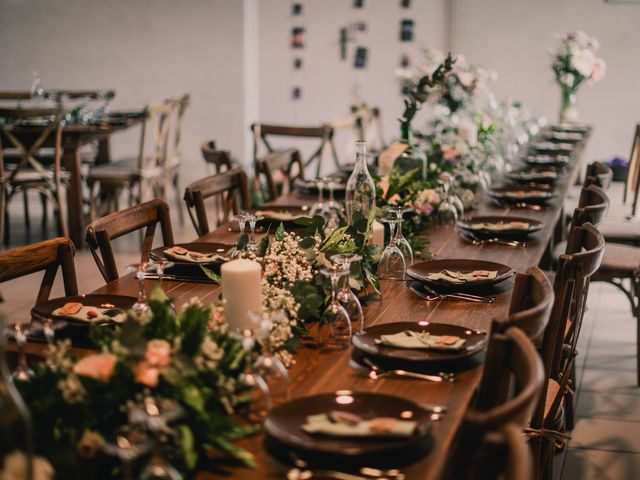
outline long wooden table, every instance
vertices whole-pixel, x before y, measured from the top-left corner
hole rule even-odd
[[[411,399],[418,403],[445,404],[448,410],[442,419],[436,423],[433,431],[434,445],[429,454],[415,463],[403,468],[409,479],[438,479],[453,451],[455,437],[481,378],[482,368],[478,367],[457,374],[455,383],[431,383],[426,381],[388,378],[374,380],[361,376],[348,366],[350,351],[321,354],[314,350],[302,347],[295,355],[296,362],[290,372],[293,383],[292,396],[297,397],[343,390],[379,392]],[[496,245],[473,245],[461,239],[452,226],[434,226],[425,232],[429,242],[428,249],[441,258],[483,259],[503,263],[521,272],[538,264],[554,234],[555,227],[562,214],[562,204],[568,189],[578,178],[586,137],[573,151],[573,162],[557,186],[557,196],[550,204],[550,208],[540,211],[503,208],[493,205],[482,197],[475,213],[498,215],[514,214],[542,221],[545,228],[525,247],[511,247]],[[365,327],[390,322],[426,320],[460,325],[473,329],[487,330],[493,317],[504,315],[509,305],[510,291],[499,294],[494,304],[481,304],[458,301],[425,301],[412,294],[402,281],[382,281],[382,301],[369,303],[364,307]],[[259,466],[256,470],[237,466],[221,467],[215,472],[201,472],[197,478],[204,480],[221,478],[264,479],[284,478],[289,466],[281,464],[267,454],[263,447],[264,435],[243,439],[239,444],[254,454]],[[195,296],[205,302],[214,300],[219,287],[209,284],[187,283],[164,281],[164,288],[178,306]],[[136,295],[138,283],[130,275],[97,289],[96,293]],[[233,243],[238,235],[225,225],[197,240]],[[314,198],[293,193],[276,200],[275,205],[301,205],[313,203]],[[147,288],[151,289],[155,282],[148,281]]]

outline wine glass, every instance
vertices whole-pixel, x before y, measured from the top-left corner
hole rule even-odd
[[[255,352],[256,338],[256,333],[250,328],[246,328],[240,334],[240,338],[242,346],[245,352],[244,365],[244,369],[239,378],[239,382],[246,391],[249,399],[248,405],[246,411],[244,412],[246,420],[255,424],[261,424],[264,420],[268,412],[271,408],[271,399],[269,387],[263,376],[258,371],[256,367],[256,356]]]
[[[65,327],[68,323],[66,321],[56,320],[42,316],[34,312],[32,312],[33,321],[31,323],[32,332],[37,333],[41,331],[48,345],[51,346],[54,344],[55,336],[55,331]]]
[[[252,252],[256,252],[259,246],[255,238],[255,230],[257,222],[265,218],[263,216],[259,216],[252,214],[248,214],[247,218],[250,228],[250,234],[249,241],[247,245],[248,250]]]
[[[103,444],[103,451],[108,455],[115,456],[119,459],[123,466],[123,480],[131,480],[134,478],[131,472],[131,466],[134,460],[148,452],[151,446],[151,443],[146,432],[138,426],[127,424],[117,429],[111,438]]]
[[[335,201],[334,192],[336,184],[336,179],[331,177],[326,179],[327,186],[329,190],[329,200],[325,206],[325,213],[326,224],[327,228],[334,229],[339,226],[340,219],[342,215],[342,208],[339,202]]]
[[[232,221],[236,221],[238,224],[239,230],[241,233],[241,235],[245,233],[245,227],[247,223],[248,217],[248,213],[243,211],[242,211],[237,214],[232,216],[230,219]],[[232,259],[238,258],[240,255],[240,251],[235,248],[231,256]]]
[[[34,371],[28,365],[26,354],[26,348],[29,325],[18,322],[14,324],[13,329],[9,332],[16,342],[18,346],[18,358],[17,367],[10,377],[13,379],[23,381],[27,381],[34,375]]]
[[[134,273],[139,283],[139,288],[137,300],[131,308],[139,315],[147,314],[150,310],[147,300],[144,281],[147,272],[151,270],[151,265],[147,262],[132,263],[126,267],[126,271],[130,273]]]
[[[347,312],[338,299],[338,283],[340,278],[344,277],[347,273],[343,270],[334,267],[334,268],[321,269],[320,273],[329,278],[331,285],[331,303],[325,310],[322,316],[318,330],[318,337],[320,348],[324,351],[329,351],[342,350],[349,347],[352,333],[351,321]]]
[[[338,293],[338,299],[347,312],[353,329],[357,325],[356,335],[361,335],[363,332],[364,320],[362,306],[357,296],[350,287],[349,279],[350,275],[351,264],[362,260],[362,256],[355,254],[335,254],[330,258],[333,262],[340,266],[345,273],[342,290]]]
[[[266,381],[269,391],[272,407],[284,403],[290,399],[291,381],[286,367],[278,356],[274,355],[272,343],[270,337],[271,332],[277,325],[285,320],[286,316],[283,310],[278,310],[270,312],[264,312],[260,310],[249,312],[249,317],[254,329],[257,340],[261,347],[261,352],[255,362],[254,367],[257,373]]]
[[[312,206],[310,212],[310,216],[313,217],[317,215],[323,216],[325,209],[324,199],[324,195],[323,191],[325,186],[325,178],[319,178],[315,180],[318,191],[318,198],[316,202]]]
[[[455,225],[459,218],[459,213],[458,209],[452,200],[449,189],[451,185],[447,182],[441,182],[443,194],[442,196],[442,200],[437,210],[438,219],[441,224],[450,224]]]
[[[394,240],[396,244],[401,251],[408,266],[414,262],[414,255],[411,246],[406,238],[404,237],[402,227],[403,217],[404,213],[412,211],[413,209],[409,207],[395,206],[391,206],[386,209],[391,214],[396,216],[397,219],[401,221],[395,230],[395,235]]]
[[[150,268],[154,269],[158,277],[158,284],[162,289],[164,275],[167,269],[171,268],[175,266],[174,262],[164,259],[159,260],[154,260],[150,267]]]
[[[390,236],[390,241],[383,251],[379,266],[379,277],[382,279],[404,279],[406,274],[406,262],[403,253],[395,242],[395,230],[402,224],[402,219],[394,218],[383,218],[381,222],[389,224]]]

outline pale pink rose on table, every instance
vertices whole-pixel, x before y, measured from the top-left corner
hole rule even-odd
[[[117,362],[117,357],[110,353],[101,353],[87,356],[78,361],[73,368],[75,374],[96,379],[107,382],[113,373],[114,368]]]
[[[151,365],[147,361],[143,361],[136,365],[134,369],[135,380],[136,382],[147,386],[153,388],[157,386],[159,379],[160,372],[159,369]]]
[[[166,340],[156,339],[148,341],[145,356],[146,362],[155,367],[165,367],[170,364],[171,346]]]

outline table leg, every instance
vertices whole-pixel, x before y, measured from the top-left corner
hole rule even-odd
[[[67,190],[68,226],[69,236],[77,249],[82,248],[83,244],[84,230],[84,221],[82,203],[81,155],[78,144],[72,144],[64,146],[63,163],[65,168],[70,174],[69,186]]]
[[[106,136],[108,137],[103,138],[98,141],[98,149],[95,161],[96,164],[100,164],[109,163],[111,160],[110,136]]]

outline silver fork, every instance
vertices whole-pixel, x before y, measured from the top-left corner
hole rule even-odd
[[[415,294],[428,301],[432,301],[440,299],[454,299],[480,303],[495,303],[495,297],[487,297],[457,292],[455,293],[439,293],[429,287],[425,284],[420,285],[428,293],[424,293],[410,284],[409,289]]]
[[[398,369],[384,369],[366,357],[363,360],[379,378],[385,376],[393,376],[414,378],[438,383],[443,382],[453,383],[455,380],[455,374],[447,372],[439,372],[436,374],[426,374]]]
[[[462,235],[463,238],[468,241],[475,245],[479,245],[487,243],[491,243],[508,246],[521,247],[526,247],[526,242],[514,240],[507,240],[494,237],[483,239],[478,237],[470,232],[464,232]]]

